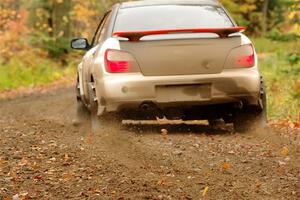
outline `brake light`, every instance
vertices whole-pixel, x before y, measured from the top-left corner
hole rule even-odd
[[[139,68],[137,63],[131,54],[127,52],[119,50],[107,49],[104,56],[106,70],[110,73],[118,73],[135,72],[139,71]]]
[[[249,68],[254,66],[255,64],[255,52],[252,44],[246,44],[248,45],[243,45],[238,47],[231,50],[226,60],[225,67],[226,68]]]
[[[248,45],[248,49],[250,50],[250,55],[245,56],[241,56],[236,59],[236,63],[238,66],[245,67],[250,67],[254,66],[255,60],[254,54],[254,50],[252,45]]]

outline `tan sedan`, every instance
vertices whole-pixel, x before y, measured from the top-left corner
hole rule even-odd
[[[219,2],[214,0],[164,0],[152,1],[119,2],[103,17],[90,44],[86,38],[79,38],[72,40],[72,48],[87,50],[86,54],[78,67],[77,92],[78,103],[88,108],[93,114],[97,114],[100,118],[104,115],[115,112],[126,113],[125,118],[136,119],[163,117],[170,119],[207,119],[211,123],[217,120],[223,120],[227,123],[233,123],[236,131],[244,131],[254,127],[262,127],[266,122],[266,93],[262,77],[258,69],[257,56],[253,44],[243,33],[244,28],[237,26],[233,20]]]

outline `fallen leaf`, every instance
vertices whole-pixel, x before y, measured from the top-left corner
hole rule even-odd
[[[34,177],[34,179],[36,182],[44,180],[43,179],[43,177],[39,175],[38,175]]]
[[[202,196],[206,196],[208,192],[209,188],[210,187],[206,186],[203,191],[202,194]]]
[[[92,134],[88,134],[90,135],[87,135],[86,139],[86,143],[90,145],[93,144],[93,138]]]
[[[295,122],[294,124],[296,128],[300,128],[300,122]]]
[[[231,166],[228,162],[224,162],[222,165],[222,168],[225,170],[227,170],[231,168]]]
[[[257,189],[261,188],[262,184],[260,181],[257,181],[256,183],[256,187]]]
[[[261,189],[262,183],[259,181],[256,182],[256,187],[255,192],[258,193],[259,193],[259,192]]]
[[[166,181],[166,177],[161,177],[159,181],[158,180],[157,185],[161,186],[165,185]]]
[[[69,159],[69,158],[68,154],[65,154],[64,156],[64,160],[66,163]]]
[[[292,122],[289,123],[289,128],[291,128],[291,129],[295,128],[295,124]]]
[[[75,177],[75,173],[71,171],[67,173],[62,174],[64,175],[63,176],[64,181],[69,181]]]
[[[283,147],[281,151],[281,155],[286,156],[289,154],[289,149],[287,147]]]

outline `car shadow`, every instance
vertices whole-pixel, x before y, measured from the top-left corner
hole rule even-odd
[[[151,134],[155,133],[160,134],[193,134],[198,135],[202,134],[213,135],[230,135],[234,133],[232,125],[225,125],[218,127],[214,127],[207,125],[196,125],[198,124],[192,125],[181,124],[171,125],[163,125],[152,124],[148,125],[123,125],[122,128],[128,131],[133,132],[136,134]]]

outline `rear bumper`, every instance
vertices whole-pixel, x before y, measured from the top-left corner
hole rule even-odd
[[[218,104],[243,101],[243,102],[248,104],[257,105],[259,96],[260,86],[260,74],[256,68],[252,68],[248,69],[228,69],[219,74],[188,75],[182,76],[144,76],[141,74],[121,74],[111,75],[96,79],[96,86],[97,94],[102,94],[97,97],[101,99],[101,104],[106,107],[106,111],[110,112],[119,110],[125,107],[131,106],[134,107],[139,106],[141,103],[151,101],[159,106],[194,105],[205,105]]]

